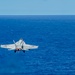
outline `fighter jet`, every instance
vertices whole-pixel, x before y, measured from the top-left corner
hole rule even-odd
[[[16,42],[13,40],[13,42],[14,44],[2,45],[0,45],[1,48],[7,48],[9,50],[14,50],[14,52],[21,51],[25,52],[26,51],[33,49],[37,49],[38,47],[38,46],[26,44],[23,39],[20,39],[20,40]]]

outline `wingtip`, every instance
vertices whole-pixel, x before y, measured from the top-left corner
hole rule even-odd
[[[36,46],[37,49],[39,46]]]
[[[2,48],[2,45],[0,45],[0,48]]]
[[[0,49],[1,48],[4,46],[0,45]]]
[[[39,47],[38,45],[37,48]]]

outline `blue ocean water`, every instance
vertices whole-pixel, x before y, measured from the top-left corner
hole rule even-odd
[[[38,45],[40,47],[37,49],[24,52],[26,53],[20,52],[13,53],[15,52],[13,51],[9,51],[6,49],[4,49],[0,48],[0,74],[5,73],[14,74],[18,74],[35,75],[75,75],[75,16],[61,15],[59,17],[58,15],[52,16],[47,15],[43,16],[37,15],[39,16],[33,15],[35,16],[17,16],[11,15],[13,16],[0,16],[0,44],[8,44],[13,43],[13,40],[17,41],[21,38],[23,38],[26,43],[34,45]]]

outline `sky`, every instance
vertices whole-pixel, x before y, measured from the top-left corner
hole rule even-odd
[[[75,0],[0,0],[0,15],[75,15]]]

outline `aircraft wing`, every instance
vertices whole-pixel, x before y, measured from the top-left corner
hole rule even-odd
[[[15,48],[15,44],[10,44],[6,45],[1,45],[1,48],[6,48],[10,50],[14,50]]]
[[[38,48],[38,46],[26,44],[24,44],[23,50],[27,50],[36,49]]]
[[[14,44],[2,45],[0,45],[1,48],[7,48],[9,50],[15,50],[17,48],[15,47],[22,48],[22,50],[25,50],[36,49],[38,48],[38,46],[26,44],[21,38],[20,40],[16,42],[13,40]]]

